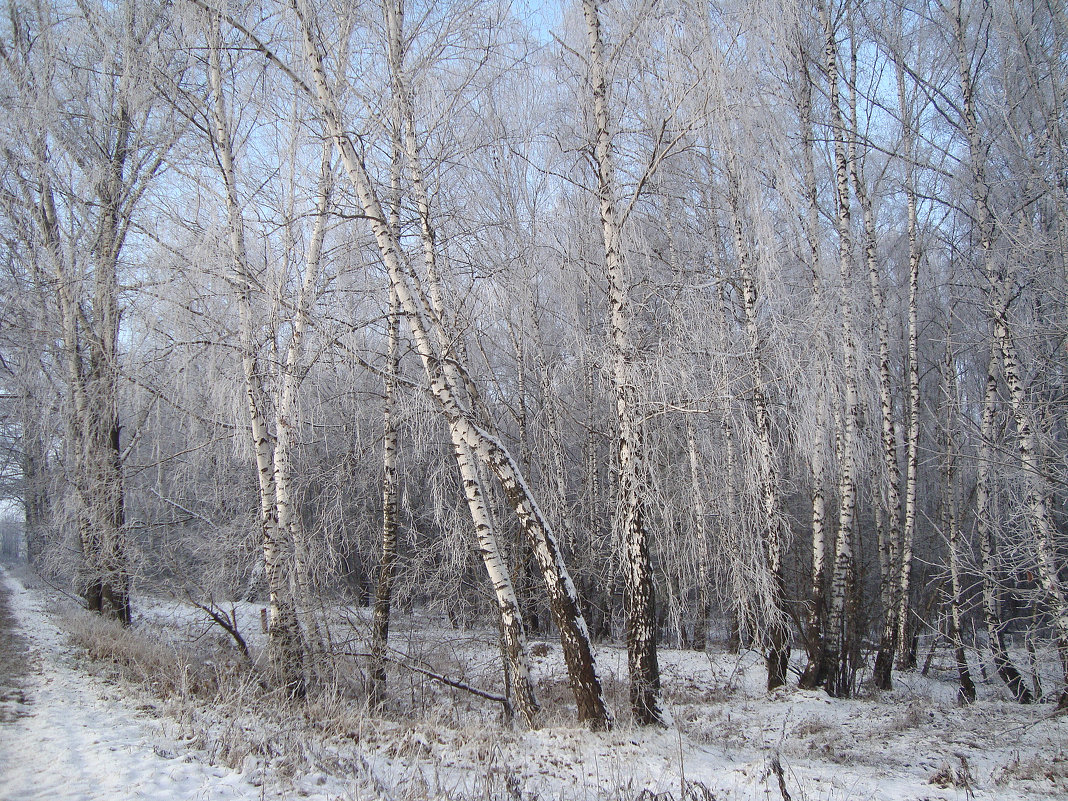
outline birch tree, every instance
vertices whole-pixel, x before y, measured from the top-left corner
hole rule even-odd
[[[786,607],[784,574],[785,528],[779,496],[779,472],[776,462],[776,448],[772,438],[772,425],[768,382],[758,321],[758,294],[756,277],[743,228],[736,163],[728,167],[728,196],[735,249],[740,269],[742,303],[749,354],[752,360],[754,377],[753,399],[759,452],[760,538],[772,587],[772,606],[777,614],[768,621],[766,636],[768,647],[766,657],[768,690],[772,690],[785,684],[790,650],[788,612]]]
[[[992,505],[995,422],[998,403],[998,383],[996,374],[998,358],[996,342],[992,345],[984,388],[980,423],[976,485],[976,525],[981,557],[982,589],[982,610],[988,638],[988,644],[997,674],[1019,703],[1029,703],[1034,699],[1020,672],[1011,660],[1004,642],[1003,627],[999,611],[998,584],[996,573],[995,522]]]
[[[796,49],[799,88],[797,102],[801,143],[801,193],[805,201],[804,233],[807,249],[804,255],[811,273],[812,303],[817,328],[817,355],[813,380],[815,384],[814,442],[808,455],[811,475],[811,516],[812,560],[809,607],[806,619],[806,666],[799,680],[799,687],[810,689],[821,686],[825,679],[824,646],[826,606],[828,467],[825,452],[828,425],[825,386],[828,369],[822,357],[829,349],[822,323],[826,315],[826,302],[821,260],[818,189],[814,158],[813,83],[803,31],[798,30]]]
[[[957,457],[957,450],[955,440],[955,413],[959,400],[956,374],[954,368],[950,339],[947,333],[945,354],[941,364],[943,405],[941,526],[946,539],[948,552],[950,588],[948,592],[949,614],[949,638],[954,650],[958,673],[958,697],[963,705],[975,702],[976,690],[970,672],[964,645],[962,630],[961,543]]]
[[[293,492],[294,481],[292,455],[300,424],[298,391],[306,373],[305,338],[314,305],[323,290],[322,252],[329,218],[333,168],[330,149],[324,146],[312,218],[313,222],[295,294],[286,304],[290,312],[287,337],[271,331],[272,341],[282,340],[275,379],[269,382],[270,368],[261,363],[259,317],[262,311],[263,276],[257,276],[250,259],[245,214],[235,157],[234,137],[221,66],[222,42],[219,14],[209,11],[207,29],[211,140],[224,188],[231,264],[230,280],[238,297],[240,351],[251,442],[257,470],[264,567],[270,596],[269,657],[278,682],[295,698],[306,693],[306,655],[310,646],[320,648],[318,626],[312,609],[307,544]],[[291,238],[287,243],[285,262],[294,249]],[[292,205],[289,225],[295,224]]]
[[[663,703],[656,647],[656,610],[645,506],[641,489],[644,453],[642,424],[639,416],[635,369],[635,347],[631,336],[632,315],[623,247],[623,227],[626,215],[619,212],[609,115],[603,39],[597,0],[582,0],[586,26],[590,88],[593,101],[594,133],[594,160],[597,168],[598,196],[604,247],[605,270],[609,287],[610,327],[612,342],[612,372],[616,403],[619,443],[618,506],[615,525],[623,542],[628,659],[631,705],[635,720],[640,725],[667,725],[670,717]]]
[[[899,477],[899,454],[896,440],[889,327],[884,311],[886,304],[881,280],[874,204],[864,174],[864,155],[858,151],[857,139],[863,135],[859,127],[857,104],[857,36],[850,22],[851,74],[849,93],[850,131],[847,151],[851,182],[862,213],[863,246],[872,305],[876,319],[878,358],[878,382],[880,406],[880,437],[882,461],[881,479],[878,492],[887,520],[879,545],[882,568],[882,633],[877,660],[879,667],[874,677],[875,685],[886,690],[890,687],[889,660],[894,652],[899,609],[896,598],[903,551],[901,523],[901,499]],[[915,324],[910,311],[910,326]],[[914,219],[910,217],[910,225],[914,225]]]
[[[975,223],[978,235],[980,259],[987,283],[993,338],[1000,350],[999,356],[1017,432],[1018,455],[1026,487],[1026,503],[1030,516],[1038,577],[1050,607],[1057,644],[1067,671],[1068,664],[1068,598],[1060,581],[1054,542],[1055,530],[1051,509],[1052,493],[1042,467],[1042,444],[1027,401],[1025,383],[1010,314],[1010,289],[1001,260],[996,252],[997,220],[991,207],[991,192],[986,176],[986,151],[975,106],[974,75],[966,40],[966,21],[960,0],[956,0],[949,14],[953,32],[962,102],[962,124],[968,147],[971,189],[976,205]],[[1068,705],[1068,673],[1065,677],[1066,688],[1061,696],[1060,705]]]
[[[859,413],[857,348],[852,303],[849,290],[853,265],[850,195],[845,121],[841,110],[838,65],[838,45],[829,3],[820,2],[819,9],[824,35],[824,70],[829,92],[835,171],[839,270],[842,288],[841,315],[845,386],[839,452],[839,517],[829,601],[825,655],[828,694],[839,697],[851,694],[852,676],[848,664],[846,601],[848,576],[854,556],[853,542],[857,497],[857,477],[858,417]]]

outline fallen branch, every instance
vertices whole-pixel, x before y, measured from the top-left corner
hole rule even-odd
[[[505,696],[484,690],[467,683],[412,664],[407,661],[384,655],[376,655],[360,652],[349,652],[349,656],[381,660],[427,677],[453,688],[465,691],[483,699],[500,703],[507,718],[513,717],[514,711],[511,701]]]

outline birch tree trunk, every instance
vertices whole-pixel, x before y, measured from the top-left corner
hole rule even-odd
[[[726,390],[720,393],[717,405],[720,416],[720,429],[724,444],[724,462],[723,479],[724,487],[723,508],[719,516],[721,520],[718,530],[718,535],[727,548],[735,549],[740,506],[737,489],[739,485],[737,449],[734,423],[732,419],[732,394]],[[727,617],[727,648],[729,653],[736,654],[741,650],[743,640],[744,594],[741,590],[739,578],[736,574],[728,576]],[[727,313],[729,301],[727,293],[728,279],[721,264],[716,268],[715,317],[718,329],[720,348],[725,352],[731,352],[731,339]],[[747,647],[750,639],[751,629],[744,632]],[[717,229],[717,239],[721,238]]]
[[[711,573],[709,565],[706,494],[700,471],[695,428],[691,418],[687,415],[686,426],[692,497],[692,515],[693,534],[696,539],[697,559],[697,575],[696,606],[693,627],[692,649],[696,651],[705,651],[707,643]]]
[[[380,564],[372,617],[370,682],[368,695],[371,708],[380,708],[385,700],[386,666],[384,658],[388,643],[391,606],[396,567],[399,527],[399,496],[397,475],[398,435],[395,416],[400,363],[399,356],[400,308],[395,288],[391,285],[389,289],[389,305],[387,321],[387,341],[383,412],[383,474],[382,478],[383,518]],[[402,148],[399,129],[393,124],[390,173],[391,189],[388,209],[389,217],[388,221],[395,238],[399,238],[401,192]]]
[[[983,614],[988,636],[988,643],[997,673],[1019,703],[1031,703],[1033,698],[1022,676],[1009,657],[1003,638],[1003,628],[999,611],[993,512],[991,471],[994,454],[994,423],[998,394],[996,372],[998,362],[997,347],[993,344],[987,375],[981,419],[976,491],[976,515],[981,557]]]
[[[919,245],[917,216],[912,119],[905,96],[903,64],[896,62],[897,87],[903,127],[903,145],[906,161],[907,236],[909,245],[908,377],[909,395],[904,527],[902,531],[896,592],[897,609],[894,618],[898,628],[893,641],[897,649],[898,667],[908,669],[914,667],[916,659],[914,640],[909,623],[911,611],[910,600],[911,568],[916,529],[920,420],[920,386],[918,356],[918,320],[920,249]],[[890,686],[889,657],[885,657],[886,687]]]
[[[955,411],[958,401],[958,392],[948,332],[946,346],[942,364],[943,380],[943,401],[946,409],[943,414],[942,499],[942,528],[947,539],[950,573],[949,608],[949,638],[954,647],[959,683],[958,698],[962,705],[973,703],[976,697],[975,685],[971,677],[962,636],[961,618],[960,545],[960,535],[956,465],[956,449],[954,440],[955,420]]]
[[[298,392],[307,371],[303,356],[306,331],[311,319],[311,309],[319,293],[322,250],[327,228],[332,182],[331,146],[327,143],[323,148],[314,224],[304,262],[304,275],[295,301],[291,329],[280,368],[280,385],[275,417],[274,484],[279,529],[293,545],[292,592],[305,634],[307,650],[321,655],[325,645],[316,611],[309,562],[309,548],[293,495],[293,464],[292,453],[299,423]]]
[[[757,285],[750,254],[745,241],[740,214],[737,180],[732,168],[729,178],[728,200],[731,212],[734,241],[741,271],[743,305],[750,356],[753,361],[754,384],[753,399],[760,455],[761,537],[765,563],[770,576],[773,596],[770,600],[773,618],[768,622],[766,662],[768,691],[785,685],[790,651],[789,634],[789,617],[786,605],[783,566],[784,541],[783,520],[778,494],[778,475],[769,399],[766,387],[767,371],[764,365],[757,315]]]
[[[399,309],[395,290],[391,286],[388,322],[385,392],[383,415],[383,519],[381,557],[372,618],[370,687],[369,700],[373,707],[380,707],[385,697],[386,671],[384,657],[388,642],[391,604],[397,556],[399,521],[397,467],[398,437],[395,420],[395,412],[399,366]]]
[[[238,292],[240,316],[240,349],[243,369],[244,387],[257,470],[265,573],[268,585],[270,618],[269,626],[268,655],[275,680],[293,697],[301,697],[307,692],[304,672],[305,646],[291,585],[292,545],[288,530],[280,525],[276,493],[274,441],[268,427],[264,406],[266,402],[257,358],[253,325],[253,305],[254,283],[246,248],[244,220],[239,198],[230,124],[223,91],[220,55],[219,17],[211,13],[208,33],[209,67],[209,85],[214,99],[210,111],[213,127],[213,141],[225,188],[234,283]]]
[[[846,611],[850,569],[853,558],[853,532],[856,504],[856,456],[858,401],[858,372],[852,304],[849,287],[852,269],[852,243],[848,167],[843,131],[847,130],[840,109],[837,61],[837,44],[827,3],[821,0],[820,10],[825,36],[825,70],[828,83],[833,134],[837,208],[837,231],[839,243],[839,262],[842,293],[840,307],[845,380],[845,396],[839,453],[839,525],[830,593],[825,644],[826,687],[829,694],[836,697],[846,697],[852,692],[852,676],[849,668]]]
[[[450,429],[455,454],[481,555],[496,596],[500,618],[504,652],[513,700],[528,726],[534,729],[539,708],[531,682],[524,622],[496,525],[486,499],[486,490],[475,453],[453,425]],[[444,328],[445,311],[437,262],[437,246],[431,219],[431,208],[415,132],[415,110],[403,64],[403,0],[386,1],[384,7],[393,98],[397,111],[395,123],[400,133],[401,150],[406,160],[418,211],[423,257],[430,297],[430,313],[437,322],[438,345],[444,357],[440,362],[443,378],[455,388],[469,389],[469,383],[459,366],[461,360]],[[399,226],[393,229],[393,242],[398,242]],[[395,284],[391,289],[391,295],[398,294]]]
[[[883,466],[881,501],[885,509],[887,526],[881,543],[883,571],[881,578],[883,602],[882,606],[883,624],[873,681],[881,689],[891,689],[890,667],[895,649],[898,607],[896,593],[900,571],[901,503],[899,484],[898,452],[895,435],[888,325],[884,311],[885,303],[879,272],[874,208],[862,174],[862,166],[857,154],[856,139],[858,128],[856,93],[856,38],[851,34],[852,70],[849,97],[851,131],[848,148],[850,175],[863,217],[864,247],[872,304],[877,320],[879,390],[881,413],[881,439]]]
[[[823,389],[826,370],[824,363],[825,349],[821,346],[816,364],[815,446],[809,455],[812,488],[811,500],[812,569],[810,581],[810,595],[805,634],[807,657],[806,666],[799,680],[801,689],[813,689],[822,685],[826,677],[826,665],[824,661],[824,636],[826,605],[826,506],[827,484],[824,444],[827,434],[827,414]],[[805,231],[808,247],[807,255],[812,278],[813,304],[816,321],[825,320],[818,227],[818,193],[814,161],[814,138],[812,120],[812,80],[808,67],[808,56],[799,40],[797,50],[801,74],[801,92],[799,110],[802,144],[802,165],[803,191],[806,202]]]
[[[642,463],[645,457],[635,372],[635,348],[631,335],[632,313],[622,245],[622,223],[617,210],[615,167],[613,161],[603,47],[597,0],[583,0],[589,55],[589,80],[592,93],[595,134],[594,153],[598,176],[598,191],[610,308],[609,326],[612,337],[612,373],[615,392],[619,443],[619,486],[615,526],[624,543],[625,607],[631,706],[635,721],[640,725],[668,725],[669,717],[663,703],[656,646],[656,609],[642,486]]]

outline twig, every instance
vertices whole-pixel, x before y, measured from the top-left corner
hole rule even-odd
[[[787,789],[783,770],[778,753],[776,753],[771,757],[770,766],[772,772],[776,776],[778,783],[780,792],[784,801],[792,801],[792,798]]]

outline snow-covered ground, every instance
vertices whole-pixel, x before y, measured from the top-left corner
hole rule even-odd
[[[757,655],[704,654],[664,649],[660,658],[677,728],[667,731],[639,730],[622,722],[611,733],[593,734],[575,726],[566,709],[568,698],[558,645],[538,642],[533,649],[539,690],[546,707],[545,726],[534,733],[502,727],[494,705],[410,676],[395,690],[407,707],[377,719],[354,710],[344,725],[326,726],[313,716],[293,717],[291,731],[277,721],[205,707],[173,718],[175,708],[90,666],[63,635],[56,593],[7,570],[2,577],[14,617],[30,649],[30,662],[21,681],[28,704],[0,700],[0,798],[4,801],[87,799],[363,799],[548,799],[630,801],[686,797],[698,801],[738,799],[826,800],[889,799],[1068,799],[1068,719],[1046,704],[1024,707],[1006,700],[995,683],[981,683],[979,703],[957,708],[950,674],[934,670],[931,678],[897,674],[894,692],[844,702],[793,688],[769,695],[762,690],[763,672]],[[407,632],[398,624],[398,641],[485,687],[494,686],[491,632],[457,633],[422,619]],[[172,637],[203,633],[203,617],[187,607],[138,598],[144,629]],[[222,759],[210,733],[259,727],[259,747],[242,759]],[[606,647],[598,655],[617,708],[625,697],[625,651]],[[257,629],[258,608],[239,609],[239,620],[249,636]],[[299,742],[300,758],[284,757],[269,741]]]

